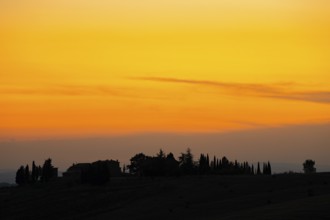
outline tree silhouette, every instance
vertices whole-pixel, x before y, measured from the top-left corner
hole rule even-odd
[[[123,163],[122,172],[123,173],[125,174],[126,172],[126,165],[124,164]]]
[[[127,166],[129,168],[129,172],[132,174],[135,174],[141,176],[143,175],[143,166],[145,162],[146,158],[145,154],[141,153],[137,154],[130,159],[131,164]]]
[[[165,171],[166,175],[171,176],[178,176],[180,174],[179,163],[174,157],[173,153],[169,153],[166,157],[166,160],[165,164],[166,162]]]
[[[165,159],[166,156],[163,150],[161,148],[158,154],[157,153],[157,158],[160,158]]]
[[[51,164],[52,160],[50,158],[46,160],[45,160],[44,164],[42,168],[42,172],[41,179],[43,182],[47,182],[52,178],[55,176],[54,169],[53,165]]]
[[[163,150],[161,148],[158,154],[157,154],[155,158],[152,159],[153,161],[154,166],[155,170],[155,175],[157,175],[161,176],[165,175],[166,167],[166,156]]]
[[[305,162],[303,164],[303,169],[306,174],[313,173],[317,172],[316,171],[316,168],[314,167],[315,163],[315,161],[308,159],[309,160],[305,160]]]
[[[32,170],[30,171],[29,165],[23,166],[22,166],[17,170],[16,175],[16,182],[18,185],[22,185],[32,183],[34,183],[38,181],[38,178],[40,173],[40,169],[36,166],[34,161],[33,160],[32,166]]]
[[[215,155],[212,160],[210,164],[208,161],[208,154],[205,158],[205,154],[201,154],[199,160],[199,165],[198,170],[200,174],[211,173],[215,174],[228,175],[236,175],[241,174],[250,175],[254,175],[256,171],[253,165],[252,166],[246,161],[242,163],[241,163],[236,160],[233,162],[228,160],[227,157],[223,156],[222,159],[218,159]],[[259,166],[259,174],[261,174],[260,167],[260,163]]]
[[[30,172],[29,167],[30,166],[26,165],[24,174],[25,178],[25,182],[28,183],[30,182]]]
[[[38,178],[39,174],[37,166],[35,165],[35,161],[33,161],[32,166],[31,178],[31,182],[34,183],[38,181]]]
[[[269,162],[267,163],[263,163],[263,174],[266,175],[271,175],[271,166]]]
[[[26,183],[25,178],[25,171],[24,166],[22,166],[17,170],[16,174],[16,178],[15,179],[17,184],[20,185],[20,186],[25,184]]]
[[[181,157],[180,155],[179,160],[180,167],[183,173],[186,174],[193,174],[195,166],[194,168],[193,156],[189,147],[186,152],[187,153],[181,153]]]
[[[227,169],[229,166],[229,161],[224,155],[224,158],[223,156],[221,160],[222,168]]]
[[[213,171],[214,173],[217,168],[217,160],[216,156],[214,156],[213,161],[212,160],[211,165]]]
[[[159,153],[154,156],[146,156],[145,154],[141,153],[137,154],[133,157],[130,160],[131,164],[127,166],[131,174],[141,176],[152,176],[150,177],[159,176],[175,176],[179,175],[179,164],[174,157],[175,156],[171,153],[170,152],[167,156],[161,148],[159,152]]]
[[[257,170],[257,175],[260,175],[261,173],[260,167],[260,163],[258,161]]]
[[[207,174],[209,170],[210,166],[209,165],[209,159],[208,155],[206,156],[203,154],[201,154],[198,163],[199,161],[199,174]]]
[[[272,171],[270,162],[268,161],[267,165],[268,169],[268,173],[266,174],[271,175],[272,173]]]

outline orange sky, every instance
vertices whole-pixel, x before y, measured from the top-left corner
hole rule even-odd
[[[61,0],[55,1],[33,0],[0,0],[0,139],[15,138],[19,139],[106,135],[152,132],[217,132],[298,124],[326,123],[330,121],[330,0],[235,0],[169,0],[165,1],[145,0],[95,0]]]

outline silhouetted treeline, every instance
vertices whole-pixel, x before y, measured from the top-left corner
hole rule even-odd
[[[130,159],[130,163],[127,167],[131,175],[142,176],[149,176],[153,177],[158,176],[202,175],[259,175],[271,175],[272,172],[270,162],[263,163],[262,172],[259,161],[256,169],[247,162],[229,161],[224,155],[221,159],[215,156],[211,159],[208,154],[201,154],[196,162],[189,148],[183,153],[181,153],[177,160],[172,153],[166,154],[161,150],[154,156],[148,156],[143,153],[138,153]],[[98,161],[91,163],[83,163],[73,164],[63,175],[64,178],[72,182],[81,183],[87,183],[95,185],[99,185],[107,183],[113,175],[113,177],[124,175],[122,174],[118,161],[110,160],[106,160],[104,161]],[[17,170],[16,177],[16,183],[19,185],[33,184],[37,182],[47,182],[57,177],[57,168],[54,167],[50,158],[44,161],[43,167],[36,165],[34,161],[32,163],[31,171],[29,165],[22,166]],[[125,174],[126,167],[123,168]]]
[[[254,166],[249,164],[250,163],[246,162],[241,163],[236,160],[234,162],[227,159],[227,157],[218,158],[214,156],[214,157],[210,164],[211,169],[210,169],[209,173],[218,174],[230,175],[239,174],[254,175],[255,173]]]
[[[19,185],[33,184],[37,182],[47,182],[51,179],[57,177],[57,168],[54,167],[51,162],[50,158],[46,160],[45,161],[42,167],[40,166],[36,166],[34,161],[32,162],[32,166],[30,171],[29,165],[23,166],[22,166],[17,170],[16,175],[16,183]]]
[[[148,156],[142,153],[137,154],[130,159],[131,164],[127,166],[131,174],[142,176],[166,176],[189,175],[197,175],[195,174],[204,175],[209,174],[232,175],[239,175],[237,174],[246,175],[251,175],[258,174],[271,175],[271,167],[270,162],[263,164],[263,170],[261,173],[260,164],[259,162],[258,165],[257,170],[255,170],[254,166],[246,162],[241,163],[236,160],[234,161],[229,161],[226,157],[218,158],[215,155],[211,161],[209,155],[201,154],[198,161],[195,161],[190,149],[188,148],[186,152],[181,154],[177,161],[174,157],[172,153],[166,155],[162,150],[155,156]]]

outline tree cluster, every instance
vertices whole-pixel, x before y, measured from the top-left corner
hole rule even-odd
[[[130,159],[130,165],[127,166],[131,174],[137,175],[140,176],[175,176],[180,174],[179,166],[179,162],[175,159],[173,154],[171,153],[170,153],[166,155],[161,149],[160,152],[155,156],[146,156],[145,154],[141,153],[137,154]]]
[[[234,161],[230,161],[224,156],[221,158],[216,158],[218,157],[214,156],[211,162],[208,155],[201,154],[200,157],[198,165],[199,174],[209,174],[232,175],[251,175],[258,174],[271,175],[271,167],[270,162],[266,163],[263,164],[263,172],[261,172],[260,165],[259,161],[258,164],[257,169],[256,171],[253,164],[250,165],[247,161],[241,163],[236,160]]]
[[[266,163],[263,163],[263,174],[266,175],[271,175],[272,174],[270,162]]]
[[[217,158],[215,155],[212,162],[211,160],[210,167],[211,165],[211,173],[216,174],[233,175],[238,174],[242,174],[251,175],[255,174],[254,167],[255,166],[251,165],[247,162],[245,162],[241,163],[236,160],[234,161],[230,161],[224,156],[221,158]]]
[[[137,154],[129,160],[132,162],[128,166],[130,173],[141,176],[161,176],[186,175],[193,175],[197,174],[202,175],[209,174],[232,175],[238,174],[251,175],[258,174],[271,175],[272,172],[270,162],[263,164],[263,172],[261,172],[260,163],[259,163],[256,171],[253,165],[251,165],[247,162],[240,163],[236,160],[233,162],[228,160],[226,157],[218,158],[215,155],[211,161],[209,155],[201,154],[198,161],[195,161],[190,149],[188,148],[186,152],[181,154],[177,161],[171,152],[167,156],[162,150],[155,156],[147,156],[142,153]]]
[[[51,179],[57,175],[51,163],[51,159],[50,158],[46,160],[45,161],[42,167],[40,166],[35,165],[35,163],[33,160],[31,171],[28,164],[24,167],[25,166],[20,166],[16,173],[16,183],[19,185],[33,184],[37,182],[47,182]]]
[[[316,168],[314,167],[315,165],[315,161],[314,161],[310,159],[306,160],[305,161],[303,164],[303,167],[304,173],[308,174],[313,173],[314,173],[316,172]]]

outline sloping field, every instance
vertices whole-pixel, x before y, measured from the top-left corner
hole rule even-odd
[[[311,175],[285,175],[263,176],[201,176],[170,178],[113,178],[107,186],[91,186],[85,185],[75,186],[60,180],[47,185],[38,185],[30,187],[21,187],[0,189],[0,219],[330,219],[330,174],[326,173]]]

